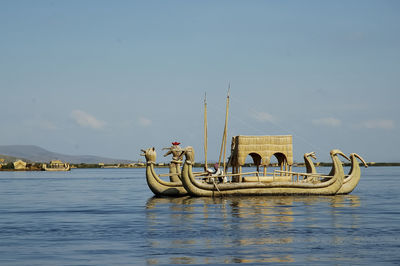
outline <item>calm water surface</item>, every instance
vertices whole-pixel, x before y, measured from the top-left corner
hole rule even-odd
[[[337,265],[365,265],[369,264],[390,265],[400,265],[400,167],[372,167],[362,170],[363,174],[359,185],[350,195],[327,197],[251,197],[229,198],[154,198],[145,181],[144,169],[97,169],[83,170],[75,169],[69,172],[0,172],[0,265],[157,265],[180,264],[231,264],[244,263],[257,265],[264,263],[314,265],[328,264]],[[330,169],[318,168],[324,172]],[[167,172],[165,168],[157,172]]]

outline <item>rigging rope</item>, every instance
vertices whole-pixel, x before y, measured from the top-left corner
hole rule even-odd
[[[304,137],[296,132],[295,130],[275,121],[268,121],[272,124],[278,129],[287,134],[293,135],[297,139],[309,146],[314,150],[318,151],[321,153],[323,153],[322,149],[318,148]],[[220,164],[222,159],[222,154],[224,154],[224,163],[225,161],[226,152],[227,130],[227,123],[229,107],[230,97],[229,98],[230,85],[229,87],[227,100],[226,113],[226,117],[224,130],[219,157],[218,164]],[[242,119],[238,116],[233,116],[232,120],[238,121],[245,126],[263,134],[265,134],[265,130],[264,130],[259,126],[255,126],[252,124],[247,122],[246,120]],[[254,106],[249,107],[244,104],[238,100],[233,99],[233,103],[237,103],[237,106],[241,106],[248,110],[252,115],[256,116],[261,112],[254,108]],[[223,110],[219,105],[211,106],[212,109],[216,109],[222,112]],[[224,169],[225,171],[225,164]]]
[[[276,122],[277,121],[268,121],[272,124],[277,128],[282,131],[294,136],[296,138],[309,146],[314,150],[317,150],[322,153],[323,151],[312,143],[306,139],[306,138],[299,134],[294,130],[293,129]],[[232,118],[235,119],[240,122],[247,127],[252,128],[260,132],[262,132],[261,127],[257,127],[253,125],[250,124],[244,120],[238,117],[233,116],[235,117]],[[244,107],[248,110],[255,116],[261,112],[257,110],[253,107]],[[233,98],[233,102],[236,102],[242,106],[244,105],[237,100]]]

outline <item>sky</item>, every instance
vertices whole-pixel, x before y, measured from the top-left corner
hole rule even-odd
[[[37,145],[50,151],[75,155],[93,155],[132,160],[139,160],[140,149],[155,147],[158,152],[157,161],[168,161],[161,149],[170,146],[173,141],[181,142],[181,147],[194,146],[197,161],[204,161],[203,142],[203,103],[206,92],[208,108],[208,159],[218,159],[224,126],[226,94],[230,85],[230,99],[228,129],[228,148],[233,135],[293,135],[294,161],[301,162],[303,153],[315,151],[319,161],[329,161],[329,150],[336,148],[347,154],[356,152],[367,161],[381,162],[385,161],[400,162],[400,106],[400,1],[394,1],[132,1],[26,1],[0,0],[0,112],[1,116],[0,145],[26,144]]]

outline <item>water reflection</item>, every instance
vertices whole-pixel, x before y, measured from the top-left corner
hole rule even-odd
[[[189,197],[175,198],[150,198],[146,204],[147,244],[151,250],[150,257],[147,261],[148,265],[169,264],[249,263],[282,262],[296,262],[296,257],[302,256],[311,261],[315,260],[315,252],[311,252],[302,248],[305,243],[318,245],[323,245],[322,241],[328,241],[334,245],[339,245],[347,239],[348,235],[341,235],[331,234],[332,228],[358,228],[359,220],[357,214],[343,215],[346,209],[360,207],[360,197],[352,195],[341,195],[333,197],[237,197],[215,198],[193,198]],[[342,254],[336,254],[337,258],[341,258]]]
[[[332,206],[332,207],[339,208],[344,207],[342,208],[351,207],[359,207],[360,205],[360,199],[358,196],[354,195],[338,195],[336,196],[331,198]]]

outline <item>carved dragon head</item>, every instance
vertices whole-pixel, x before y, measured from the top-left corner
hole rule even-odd
[[[331,158],[332,157],[338,155],[340,155],[346,159],[350,161],[350,157],[349,159],[343,152],[338,149],[334,149],[330,151]]]
[[[185,156],[187,161],[188,161],[194,162],[194,150],[192,146],[188,146],[186,147],[181,151],[181,155],[180,156],[186,155]]]
[[[145,156],[147,162],[155,162],[156,160],[156,152],[154,146],[153,148],[149,148],[145,150],[141,149],[142,153],[139,155],[144,156]]]
[[[311,153],[306,153],[304,154],[304,158],[311,157],[316,160],[317,158],[316,157],[316,153],[314,152],[309,152]]]
[[[355,153],[351,153],[350,156],[351,159],[356,158],[358,158],[364,165],[366,169],[368,166],[365,160],[359,155]]]

